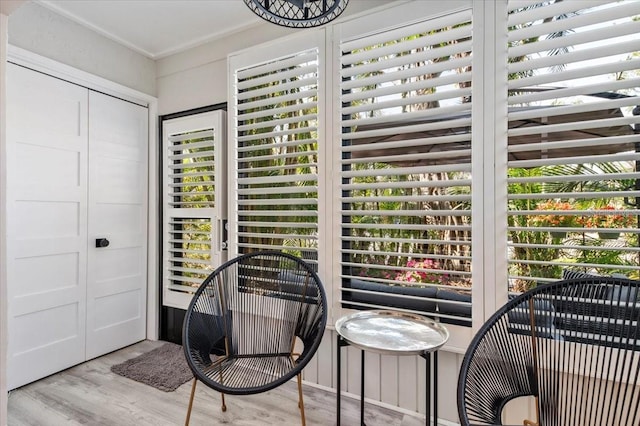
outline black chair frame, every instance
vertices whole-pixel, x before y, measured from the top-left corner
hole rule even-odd
[[[325,329],[327,317],[327,303],[324,289],[318,276],[310,264],[295,256],[283,252],[261,251],[239,256],[221,265],[206,278],[195,293],[185,316],[183,327],[183,346],[187,362],[194,375],[189,407],[185,424],[189,424],[197,380],[222,394],[222,410],[226,411],[224,395],[250,395],[271,390],[296,377],[298,382],[299,406],[302,424],[306,424],[302,391],[301,373],[318,349]],[[297,352],[301,343],[302,351]]]
[[[640,426],[640,281],[608,277],[593,277],[560,281],[536,287],[514,298],[496,312],[478,331],[466,352],[461,367],[458,384],[458,413],[462,425],[501,425],[504,406],[513,399],[524,396],[533,397],[535,418],[521,420],[524,425],[586,425]]]

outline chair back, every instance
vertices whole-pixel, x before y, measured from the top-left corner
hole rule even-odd
[[[295,376],[308,362],[319,346],[326,325],[327,309],[326,296],[320,280],[310,264],[297,257],[281,252],[256,252],[240,256],[222,265],[207,277],[194,295],[185,317],[183,328],[183,343],[188,362],[197,377],[213,388],[226,393],[255,393],[273,388]],[[216,370],[209,367],[214,363],[216,356],[225,357],[231,370],[231,360],[244,363],[247,370],[257,370],[250,374],[237,374],[237,384],[231,374],[222,381],[205,372]],[[303,348],[300,354],[294,355],[296,344]],[[220,372],[224,369],[224,364],[220,364]],[[250,361],[258,358],[265,361]]]
[[[458,407],[461,424],[502,424],[502,412],[506,403],[519,396],[533,396],[535,417],[529,420],[540,425],[608,425],[615,426],[640,424],[640,383],[638,379],[640,372],[640,282],[607,277],[595,277],[561,281],[536,287],[512,299],[488,320],[473,339],[463,359],[458,384]]]

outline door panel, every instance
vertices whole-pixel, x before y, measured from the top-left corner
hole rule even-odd
[[[12,389],[76,364],[85,360],[85,344],[87,237],[87,116],[88,94],[87,89],[8,63],[7,70],[7,151],[7,206],[8,340],[8,388]]]
[[[146,108],[95,92],[89,92],[89,226],[87,312],[87,360],[144,339],[146,322],[146,291],[147,231],[146,227],[147,207],[147,148],[148,116]],[[106,247],[96,247],[95,240],[106,237],[110,244]]]

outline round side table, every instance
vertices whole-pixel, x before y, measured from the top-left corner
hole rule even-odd
[[[337,425],[340,426],[341,380],[341,348],[348,345],[352,345],[361,349],[361,400],[360,409],[361,425],[364,425],[364,382],[365,378],[364,369],[364,352],[368,351],[388,355],[419,355],[426,360],[426,425],[430,423],[432,403],[433,407],[434,418],[437,422],[437,350],[446,343],[449,337],[448,330],[441,324],[431,319],[412,314],[387,310],[359,311],[342,317],[335,324],[338,342],[337,361]],[[432,368],[431,353],[433,353],[433,382],[431,378]],[[431,386],[433,386],[433,401],[431,401]]]

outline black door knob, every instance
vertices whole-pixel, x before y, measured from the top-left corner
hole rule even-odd
[[[96,248],[103,248],[109,246],[110,243],[108,239],[106,238],[98,238],[97,240],[96,238],[95,244]]]

